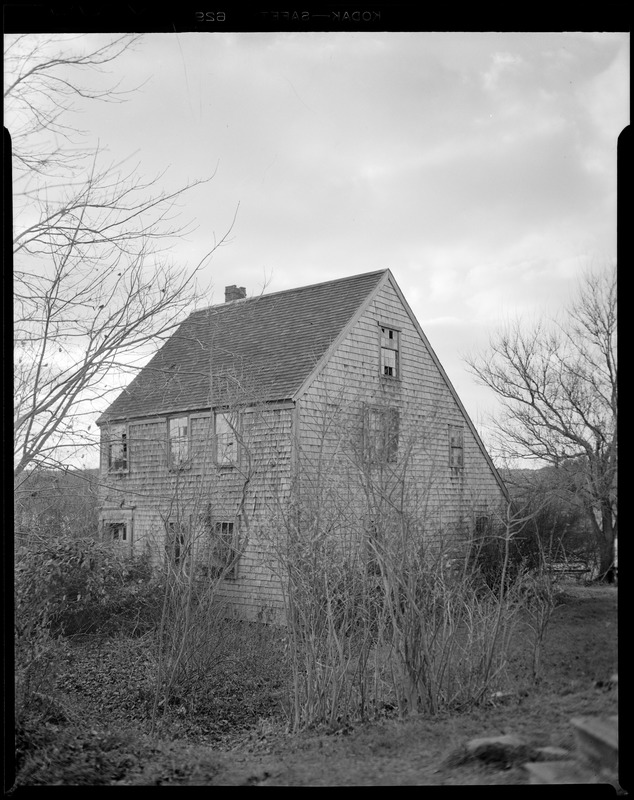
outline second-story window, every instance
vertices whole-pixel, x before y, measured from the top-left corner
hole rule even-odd
[[[189,424],[189,420],[187,416],[170,418],[168,424],[168,455],[169,465],[171,469],[178,469],[187,465],[190,457]]]
[[[399,409],[392,407],[380,407],[366,406],[364,410],[364,452],[366,462],[370,464],[384,464],[397,462],[398,457],[399,427],[400,418]]]
[[[380,373],[382,377],[399,378],[399,331],[381,325],[380,330]]]
[[[464,434],[462,426],[454,425],[449,425],[449,463],[451,468],[461,469],[464,465]]]
[[[234,466],[238,461],[237,416],[228,412],[216,412],[214,416],[215,434],[215,462],[220,466]]]
[[[127,428],[126,424],[111,425],[108,431],[108,470],[111,472],[128,472],[128,443]]]

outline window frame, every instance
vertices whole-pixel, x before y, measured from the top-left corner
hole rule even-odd
[[[188,559],[189,554],[188,543],[188,535],[189,531],[188,527],[183,520],[175,519],[168,519],[167,526],[166,556],[170,565],[176,568],[180,568],[185,564]]]
[[[448,443],[449,465],[452,470],[463,470],[465,462],[464,455],[464,426],[456,424],[448,424]],[[459,454],[458,463],[455,463],[455,456]]]
[[[118,521],[104,520],[103,525],[104,529],[108,532],[108,541],[111,543],[124,544],[131,545],[131,536],[127,535],[130,533],[128,524],[125,520]],[[115,529],[123,529],[124,537],[114,536]]]
[[[125,422],[109,424],[107,431],[107,455],[108,473],[117,474],[125,474],[129,473],[130,459],[129,436],[129,425]],[[118,459],[113,457],[113,450],[118,447],[122,447],[122,456]],[[124,466],[116,466],[117,461],[121,461]]]
[[[231,412],[227,410],[218,409],[213,411],[213,429],[214,433],[213,444],[213,455],[214,463],[218,468],[231,469],[237,467],[240,459],[239,436],[240,417],[236,414],[235,426],[229,420]],[[220,459],[221,448],[220,445],[220,436],[225,437],[230,435],[232,438],[232,444],[234,448],[232,460]],[[221,433],[218,432],[218,418],[224,418],[228,430]]]
[[[217,519],[213,514],[211,505],[204,511],[200,512],[197,516],[195,525],[196,535],[199,545],[197,552],[197,565],[201,575],[208,578],[234,581],[238,579],[238,567],[241,555],[239,548],[239,517],[228,515]],[[225,541],[222,540],[223,527],[226,532]]]
[[[101,541],[110,546],[128,551],[130,555],[133,553],[134,537],[134,530],[132,516],[123,517],[110,515],[102,517],[100,521],[101,527]],[[116,528],[123,528],[124,532],[124,538],[115,538],[113,534]]]
[[[191,465],[191,419],[189,414],[180,414],[168,417],[166,422],[167,430],[167,451],[168,467],[170,471],[179,471],[184,469],[188,469]],[[182,420],[186,420],[186,435],[182,435],[172,436],[171,429],[172,424]],[[186,445],[186,452],[185,457],[179,457],[178,463],[175,460],[174,446],[177,442],[181,448],[183,441]]]
[[[379,323],[379,374],[381,378],[390,381],[396,381],[400,380],[401,371],[400,354],[400,344],[401,330],[390,325]],[[394,363],[390,364],[386,363],[386,358],[390,353],[388,360],[393,359]],[[386,369],[393,371],[386,373]]]
[[[372,466],[393,464],[398,463],[398,458],[400,431],[400,409],[395,406],[378,406],[364,403],[363,416],[363,446],[364,460]],[[372,419],[378,423],[377,427],[372,426]]]
[[[379,550],[380,540],[378,527],[372,518],[366,526],[365,545],[365,573],[368,578],[373,579],[379,579],[382,575],[382,570],[380,560],[377,551]]]
[[[486,513],[481,513],[475,518],[474,527],[474,536],[478,539],[483,539],[489,537],[492,532],[493,521],[490,515]]]
[[[238,529],[238,519],[230,520],[229,519],[213,521],[213,529],[212,533],[214,544],[214,555],[218,548],[217,536],[220,530],[220,539],[222,540],[223,529],[226,525],[226,539],[229,541],[219,541],[222,548],[221,552],[224,556],[224,549],[229,554],[224,558],[219,558],[215,556],[221,562],[218,568],[218,573],[216,577],[220,577],[224,580],[237,580],[238,576],[238,564],[240,559],[237,545]]]

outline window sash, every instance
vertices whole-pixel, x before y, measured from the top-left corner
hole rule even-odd
[[[450,467],[455,468],[460,468],[464,467],[464,432],[462,427],[449,425],[449,459]]]
[[[189,460],[189,418],[185,416],[172,418],[168,422],[168,432],[169,458],[170,466],[175,467],[181,466]]]
[[[380,330],[380,374],[385,377],[398,378],[399,344],[399,331],[381,325]]]
[[[383,348],[381,349],[382,371],[382,375],[392,377],[397,377],[397,352],[394,350]]]
[[[218,576],[222,575],[226,578],[233,579],[237,578],[237,550],[235,537],[236,529],[234,522],[230,521],[219,521],[214,523],[213,530],[213,549],[214,571]]]
[[[397,330],[388,328],[382,325],[381,330],[381,346],[389,349],[398,350],[398,336],[399,332]]]
[[[108,537],[110,541],[128,543],[128,525],[124,522],[106,522],[106,529],[108,532]]]
[[[371,463],[395,463],[398,459],[398,446],[400,417],[398,409],[393,407],[383,408],[367,407],[365,409],[365,449],[366,459]]]
[[[183,523],[176,521],[168,521],[168,539],[167,546],[169,558],[172,563],[177,566],[182,562],[186,554],[187,542],[187,532]]]
[[[126,471],[128,468],[128,452],[127,429],[127,425],[117,425],[110,428],[108,436],[109,440],[108,445],[108,469],[111,471]]]
[[[235,465],[238,461],[238,442],[235,425],[232,425],[229,414],[224,412],[216,412],[214,416],[215,432],[215,460],[218,465]]]

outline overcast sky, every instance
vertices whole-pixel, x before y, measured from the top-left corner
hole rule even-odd
[[[146,177],[167,168],[167,187],[217,172],[212,182],[191,192],[182,216],[196,220],[198,230],[172,251],[176,261],[190,267],[229,226],[239,203],[231,244],[217,252],[208,271],[214,290],[203,305],[222,302],[225,284],[245,286],[249,294],[274,291],[389,267],[477,425],[494,401],[487,390],[476,387],[460,356],[486,343],[488,334],[506,319],[556,310],[569,296],[578,275],[591,264],[603,264],[616,259],[616,152],[618,134],[629,122],[629,34],[610,33],[351,33],[227,34],[149,34],[111,66],[111,78],[120,74],[126,87],[143,84],[125,105],[91,104],[78,122],[117,159],[133,154]]]

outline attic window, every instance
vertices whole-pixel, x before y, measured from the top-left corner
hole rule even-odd
[[[189,460],[189,421],[187,416],[171,418],[168,422],[168,451],[169,465],[171,469],[180,469],[187,465]]]
[[[108,470],[111,472],[126,472],[128,469],[128,449],[127,426],[124,424],[111,425],[108,434]]]
[[[399,378],[399,331],[381,325],[380,330],[380,373],[382,377]]]
[[[460,469],[464,467],[464,447],[463,426],[449,425],[449,464],[451,468]]]

